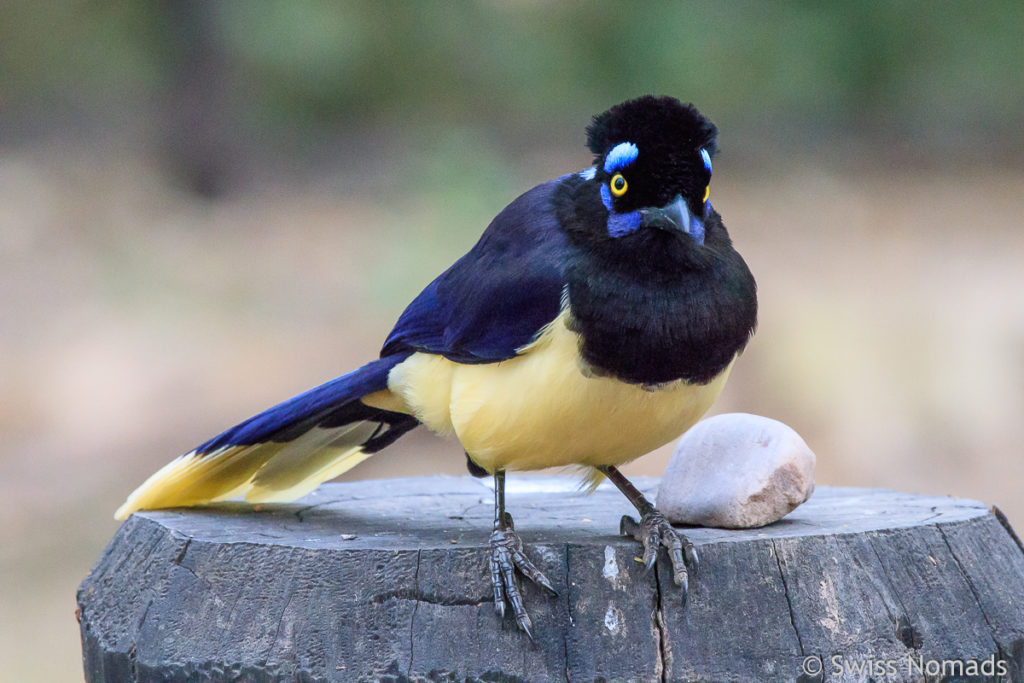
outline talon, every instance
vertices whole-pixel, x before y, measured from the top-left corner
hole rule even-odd
[[[532,622],[528,615],[524,613],[522,617],[517,619],[517,623],[520,629],[525,633],[532,643],[535,642],[531,629]]]
[[[542,574],[538,578],[537,584],[538,583],[547,590],[552,597],[558,597],[558,592]]]
[[[668,552],[673,571],[673,582],[682,589],[684,605],[688,594],[688,564],[695,572],[697,567],[697,556],[693,545],[683,536],[676,531],[662,514],[656,510],[644,514],[639,524],[626,515],[620,523],[620,532],[631,535],[642,543],[643,547],[642,561],[645,568],[643,573],[647,574],[656,563],[659,547],[665,547]]]
[[[542,587],[552,595],[558,595],[551,583],[535,564],[524,554],[522,540],[514,530],[511,515],[505,513],[502,518],[503,525],[498,523],[490,538],[490,571],[495,601],[495,607],[499,615],[504,618],[506,610],[506,603],[511,606],[518,626],[533,643],[532,622],[525,608],[520,585],[516,574],[516,570],[532,582]]]
[[[643,562],[644,566],[644,575],[648,574],[653,568],[656,563],[657,557],[657,544],[645,548],[644,558]]]
[[[644,548],[644,562],[646,571],[650,571],[656,562],[661,539],[658,533],[654,532],[647,535],[643,542]]]
[[[595,468],[606,476],[630,501],[642,513],[639,525],[632,517],[623,516],[620,521],[620,534],[632,536],[643,544],[642,558],[635,558],[645,564],[645,573],[655,566],[659,546],[664,546],[668,551],[672,565],[674,582],[681,587],[685,604],[688,588],[687,564],[691,565],[695,572],[697,567],[696,551],[687,538],[676,531],[662,513],[658,511],[642,493],[626,479],[616,467],[609,465],[600,465]]]
[[[553,596],[558,596],[557,592],[553,587],[544,574],[521,551],[518,550],[513,553],[513,559],[516,566],[522,574],[538,585],[544,588]]]
[[[699,560],[695,548],[692,543],[686,542],[684,549],[686,563],[695,574],[699,568]]]

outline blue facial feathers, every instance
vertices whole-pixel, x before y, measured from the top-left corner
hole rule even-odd
[[[620,237],[635,231],[641,226],[641,214],[637,211],[622,214],[614,212],[611,194],[607,185],[603,183],[600,189],[602,201],[609,213],[607,227],[609,234],[613,237]],[[607,155],[604,162],[603,169],[607,174],[615,173],[625,168],[636,160],[639,150],[635,144],[628,142],[616,144]]]
[[[708,152],[705,148],[700,148],[700,154],[705,168],[708,172],[710,174],[712,170],[712,166],[710,154]]]
[[[616,213],[613,208],[611,193],[606,184],[601,184],[600,191],[602,201],[609,213],[607,228],[611,237],[620,237],[635,231],[640,227],[641,223],[642,217],[639,211],[635,211],[623,214]]]
[[[629,142],[623,142],[615,146],[606,156],[603,168],[606,173],[613,173],[624,168],[633,162],[638,157],[638,150],[637,146]]]

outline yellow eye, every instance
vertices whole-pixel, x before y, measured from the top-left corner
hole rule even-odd
[[[617,173],[612,178],[609,184],[610,191],[614,196],[619,197],[625,194],[628,188],[628,184],[622,173]]]
[[[705,190],[704,196],[702,201],[707,203],[710,193],[710,186],[708,185]]]

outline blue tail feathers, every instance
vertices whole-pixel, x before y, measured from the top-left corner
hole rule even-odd
[[[401,434],[419,424],[412,416],[375,409],[358,402],[361,397],[387,388],[387,377],[392,368],[407,358],[410,353],[400,353],[381,358],[276,405],[242,422],[198,446],[194,452],[199,456],[228,447],[270,442],[287,442],[316,426],[334,427],[358,420],[374,418],[381,420],[390,427],[381,437],[400,430],[383,444],[370,439],[366,445],[367,452],[374,452],[394,441]]]

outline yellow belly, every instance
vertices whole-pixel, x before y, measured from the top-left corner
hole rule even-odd
[[[437,355],[417,353],[393,369],[389,376],[389,390],[365,397],[365,403],[412,413],[432,430],[443,434],[454,433],[475,462],[488,471],[503,469],[529,470],[568,465],[618,465],[630,461],[674,439],[700,419],[721,392],[732,365],[711,382],[701,386],[677,382],[651,390],[605,377],[586,376],[579,363],[578,336],[565,327],[564,315],[555,320],[543,334],[516,357],[495,364],[461,365]]]

